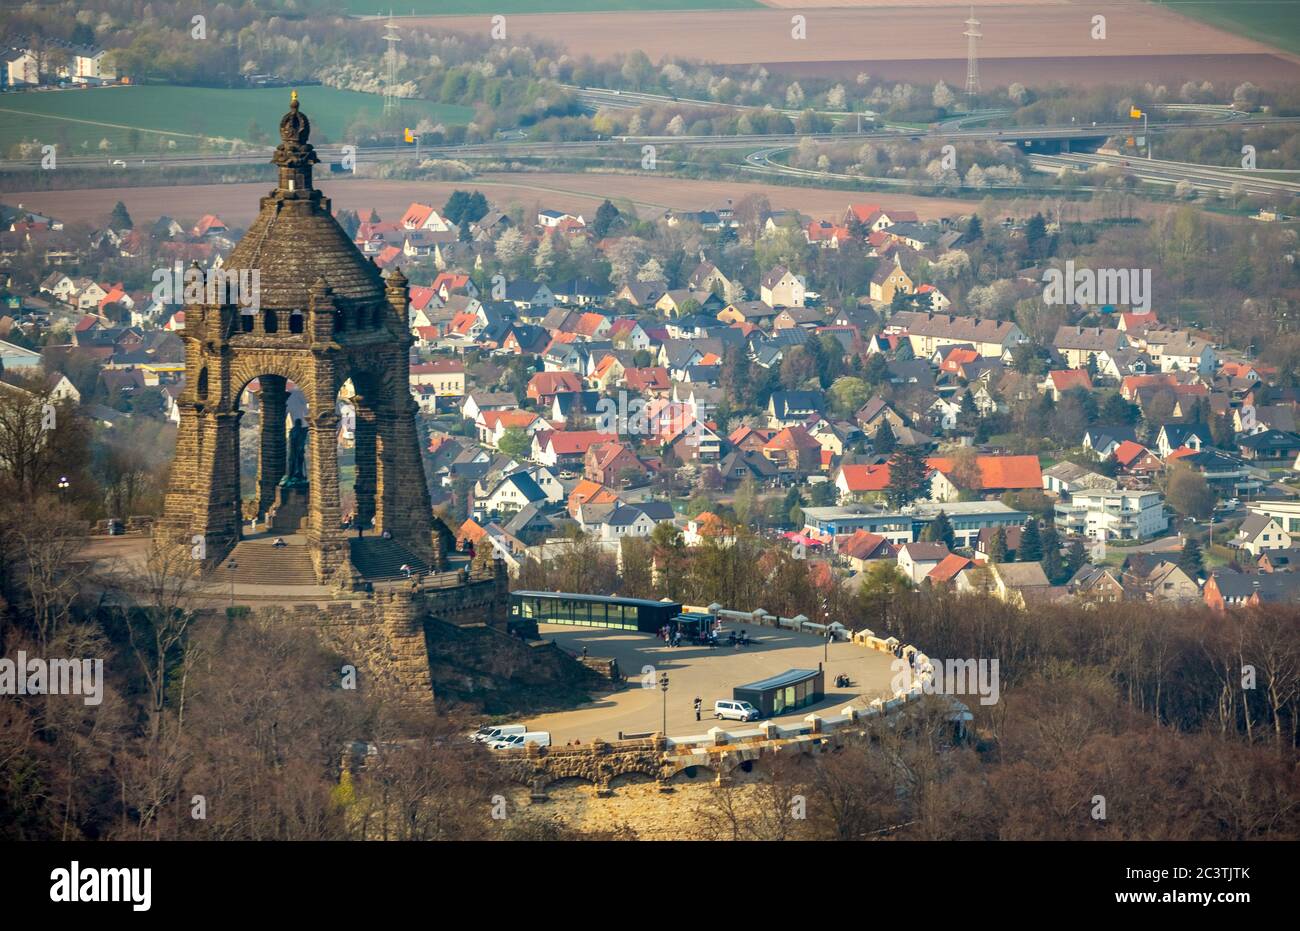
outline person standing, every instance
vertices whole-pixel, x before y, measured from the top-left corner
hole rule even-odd
[[[693,702],[695,715],[697,722],[701,721],[702,705],[702,699],[698,696],[696,696]]]

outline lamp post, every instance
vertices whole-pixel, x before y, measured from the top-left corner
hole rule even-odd
[[[230,573],[230,606],[233,610],[234,605],[235,587],[235,572],[239,566],[234,559],[228,561],[227,568]]]
[[[662,733],[667,736],[666,718],[667,710],[667,695],[669,687],[669,677],[667,673],[663,673],[660,677],[659,683],[663,696],[663,728]]]
[[[61,497],[66,496],[66,494],[70,488],[70,483],[68,478],[66,475],[62,475],[57,484]]]

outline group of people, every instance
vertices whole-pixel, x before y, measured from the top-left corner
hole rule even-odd
[[[680,628],[675,628],[665,625],[658,632],[658,637],[671,647],[676,647],[680,646],[682,638],[682,633]]]
[[[909,650],[905,653],[901,644],[895,644],[892,651],[897,658],[906,658],[910,666],[915,668],[916,662],[916,649]]]

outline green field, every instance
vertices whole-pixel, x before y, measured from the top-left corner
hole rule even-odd
[[[1168,0],[1162,4],[1184,15],[1289,52],[1300,53],[1300,0]]]
[[[276,142],[278,122],[289,106],[289,88],[225,89],[165,86],[136,86],[3,94],[0,98],[0,156],[8,155],[12,144],[31,139],[71,147],[75,154],[100,151],[101,140],[109,139],[111,154],[155,154],[165,147],[170,151],[195,150],[214,139],[250,141],[250,124],[255,120],[263,143]],[[340,141],[347,124],[359,116],[378,116],[383,110],[380,96],[311,85],[300,90],[301,104],[313,123],[314,142]],[[422,117],[448,124],[465,124],[474,114],[470,108],[411,100],[402,102],[415,121]]]
[[[505,14],[584,12],[629,11],[653,12],[660,11],[749,9],[763,7],[757,0],[408,0],[391,6],[396,17],[415,15],[428,16],[436,15]],[[387,15],[390,8],[374,0],[343,0],[343,6],[348,12],[359,15]]]

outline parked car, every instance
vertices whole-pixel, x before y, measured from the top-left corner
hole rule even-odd
[[[551,736],[549,732],[543,731],[531,732],[511,734],[489,743],[490,748],[498,750],[521,748],[531,744],[548,748],[551,744]]]
[[[719,719],[727,719],[743,721],[747,722],[757,720],[760,715],[758,710],[747,701],[727,700],[716,700],[714,707],[714,718]]]
[[[469,736],[472,741],[490,743],[512,735],[521,735],[527,732],[526,725],[484,725]]]

